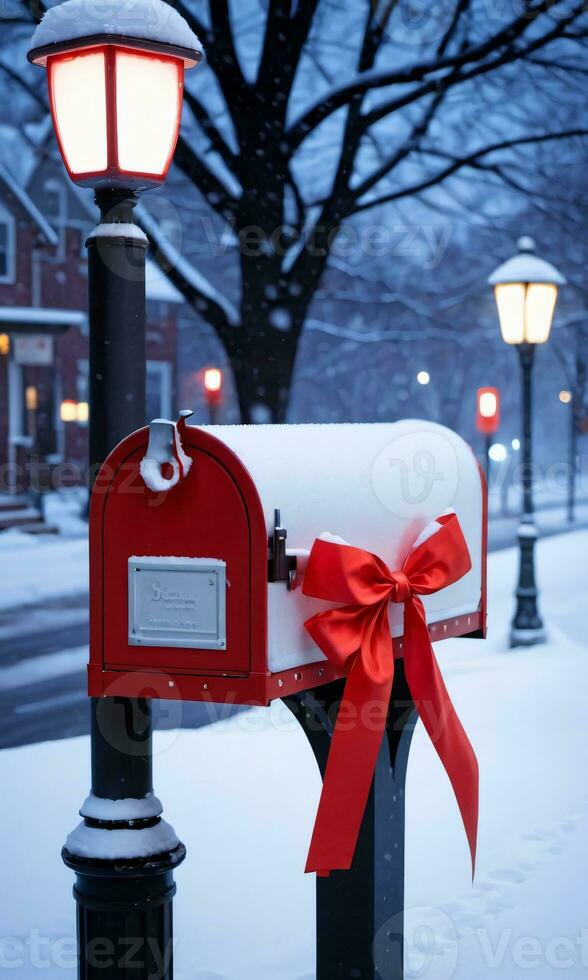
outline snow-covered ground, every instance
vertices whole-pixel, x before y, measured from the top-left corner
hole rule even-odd
[[[407,785],[407,978],[474,980],[568,977],[577,980],[588,974],[588,811],[586,713],[588,698],[588,660],[584,644],[588,531],[542,540],[537,548],[543,609],[549,630],[549,643],[529,650],[507,650],[507,634],[516,569],[514,549],[490,557],[490,640],[450,640],[436,646],[448,686],[478,754],[481,772],[481,814],[477,874],[472,887],[465,838],[447,779],[421,728],[414,735]],[[188,859],[176,874],[176,980],[313,980],[313,879],[302,872],[320,784],[310,751],[289,712],[278,702],[269,710],[253,710],[199,731],[163,731],[156,736],[156,789],[165,806],[165,815],[188,846]],[[0,783],[5,801],[0,823],[5,841],[1,906],[0,969],[17,978],[74,978],[72,875],[61,865],[59,851],[87,791],[89,740],[81,738],[0,752]]]
[[[16,530],[0,534],[0,611],[22,606],[29,606],[65,597],[70,597],[87,593],[88,587],[88,553],[87,538],[56,538],[30,535]]]

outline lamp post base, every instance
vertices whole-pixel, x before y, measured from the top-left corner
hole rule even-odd
[[[136,860],[120,859],[109,861],[78,857],[64,848],[62,854],[65,864],[77,873],[74,894],[77,904],[79,959],[78,980],[97,980],[106,976],[123,980],[131,975],[138,980],[173,980],[173,938],[172,903],[176,888],[173,878],[173,870],[185,857],[185,847],[180,843],[172,852]]]
[[[510,647],[513,648],[524,646],[532,646],[546,642],[547,636],[545,629],[543,627],[532,629],[518,628],[513,625],[510,634]]]
[[[519,579],[516,595],[517,603],[515,615],[512,623],[510,637],[510,647],[530,646],[546,642],[546,633],[542,619],[538,609],[538,592],[535,579],[535,573],[534,552],[537,533],[532,514],[526,513],[518,530],[518,539],[520,551],[520,560]]]

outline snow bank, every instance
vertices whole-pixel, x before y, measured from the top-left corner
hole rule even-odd
[[[86,0],[68,0],[48,10],[33,34],[31,47],[36,48],[96,34],[108,34],[153,40],[193,50],[202,54],[203,48],[198,38],[178,12],[162,0],[117,0],[113,2],[90,2]]]
[[[35,547],[23,548],[19,538],[15,547],[2,547],[0,566],[0,610],[30,605],[64,596],[84,595],[88,589],[88,545],[86,539],[52,541],[37,536],[34,540]],[[4,538],[0,534],[0,544]]]
[[[477,874],[473,888],[468,875],[467,846],[449,784],[429,740],[418,726],[411,751],[407,789],[407,976],[424,980],[550,980],[585,977],[588,947],[585,918],[588,871],[588,741],[585,736],[588,695],[588,659],[584,647],[585,593],[576,583],[586,579],[588,531],[538,541],[537,556],[542,609],[550,638],[545,646],[509,652],[506,644],[517,569],[517,549],[491,555],[489,566],[490,638],[486,643],[462,638],[435,645],[447,685],[478,755],[481,772],[481,816]],[[278,701],[269,709],[254,709],[204,729],[155,733],[155,786],[189,856],[175,874],[178,890],[174,906],[177,980],[314,980],[314,878],[302,873],[321,784],[308,744],[288,710]],[[61,863],[60,850],[88,788],[89,740],[82,738],[0,751],[0,784],[10,805],[0,812],[2,838],[10,842],[3,859],[2,935],[12,938],[6,948],[13,978],[28,980],[40,971],[32,962],[31,937],[42,935],[43,976],[49,980],[75,980],[75,908],[71,895],[72,875]],[[70,959],[64,962],[63,943],[71,943]],[[397,922],[385,922],[386,933],[395,934]]]

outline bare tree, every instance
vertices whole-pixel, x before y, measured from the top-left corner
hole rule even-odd
[[[243,422],[257,419],[262,405],[269,420],[284,421],[300,338],[337,237],[364,214],[403,201],[417,201],[467,175],[516,184],[517,152],[530,161],[534,148],[548,142],[577,139],[587,134],[581,126],[560,126],[555,112],[536,112],[537,92],[543,106],[576,83],[582,72],[581,48],[587,32],[583,3],[572,0],[526,0],[519,4],[496,5],[490,0],[454,0],[439,11],[414,0],[410,9],[400,0],[239,0],[175,0],[174,5],[204,42],[208,64],[189,78],[186,93],[187,116],[174,160],[189,182],[236,238],[240,285],[239,303],[233,303],[169,247],[154,221],[149,228],[161,265],[191,305],[214,327],[231,361]],[[31,4],[22,4],[27,17]]]

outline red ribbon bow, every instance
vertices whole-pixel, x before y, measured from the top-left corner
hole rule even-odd
[[[478,766],[476,756],[451,702],[433,651],[421,596],[437,592],[462,578],[471,568],[470,555],[457,516],[453,513],[437,518],[439,530],[413,549],[400,570],[392,572],[380,558],[362,549],[317,539],[312,548],[302,588],[305,595],[345,604],[314,615],[304,626],[329,660],[348,676],[332,741],[306,868],[326,876],[332,870],[350,868],[385,728],[394,672],[393,646],[388,616],[388,602],[405,603],[403,649],[406,677],[415,706],[450,779],[459,806],[470,849],[473,873],[475,862],[478,813]]]

